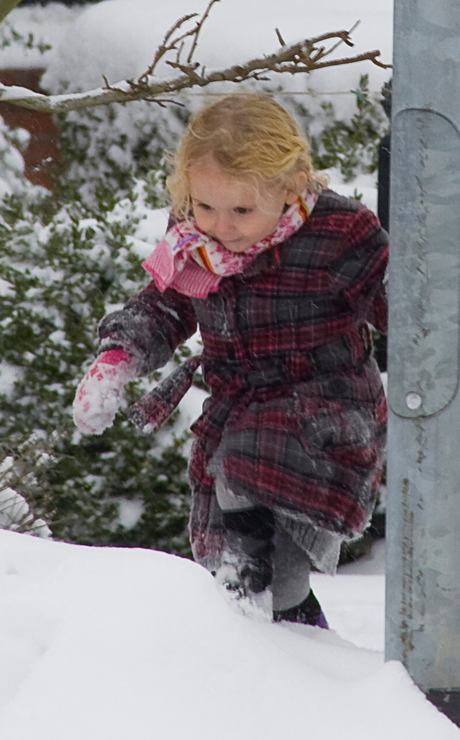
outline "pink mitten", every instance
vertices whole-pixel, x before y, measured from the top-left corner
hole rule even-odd
[[[104,351],[93,363],[79,384],[73,405],[73,417],[75,423],[82,432],[94,434],[100,434],[107,428],[111,426],[122,401],[121,392],[125,384],[132,380],[136,377],[133,358],[130,354],[121,349]]]

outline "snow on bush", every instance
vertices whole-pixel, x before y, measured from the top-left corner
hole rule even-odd
[[[11,455],[0,461],[0,529],[14,531],[20,533],[27,533],[43,537],[49,537],[50,531],[45,522],[35,516],[34,512],[30,508],[25,498],[8,485],[15,477],[15,458]]]
[[[43,516],[55,537],[77,542],[105,544],[133,544],[187,553],[188,486],[186,480],[185,436],[175,433],[175,417],[163,433],[152,439],[136,430],[121,414],[101,438],[84,437],[76,431],[71,416],[71,406],[78,380],[97,351],[97,323],[106,312],[121,305],[149,281],[140,265],[139,250],[150,251],[165,229],[167,214],[156,209],[160,187],[157,176],[151,175],[148,181],[138,182],[127,198],[110,209],[100,200],[93,211],[76,199],[59,198],[22,180],[21,188],[6,193],[0,206],[0,278],[2,286],[0,352],[5,379],[0,375],[0,452],[14,457],[15,490],[26,499],[35,517]],[[128,385],[127,403],[134,401],[155,378]],[[18,451],[28,448],[28,475],[23,475],[24,455]],[[15,166],[19,152],[11,145],[11,157],[5,159]],[[38,455],[46,464],[35,464]],[[131,502],[131,516],[126,515]]]

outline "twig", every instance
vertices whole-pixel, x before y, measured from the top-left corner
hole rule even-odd
[[[286,45],[286,44],[283,38],[279,29],[277,28],[275,28],[275,32],[277,36],[279,42],[282,47]]]
[[[200,32],[210,12],[212,7],[221,0],[210,0],[206,9],[202,17],[198,23],[194,32],[194,38],[190,52],[187,58],[187,64],[190,64],[196,49]]]
[[[165,56],[166,53],[177,48],[177,44],[192,33],[193,33],[193,29],[186,32],[171,41],[170,40],[174,33],[182,27],[187,22],[198,15],[197,13],[192,13],[182,17],[175,22],[172,27],[168,30],[156,52],[152,63],[139,79],[145,79],[152,75],[160,59]]]
[[[315,69],[321,69],[332,66],[338,66],[346,64],[352,64],[363,61],[370,61],[377,66],[383,69],[389,69],[393,66],[390,64],[384,64],[376,58],[381,55],[379,50],[375,50],[373,51],[364,53],[353,57],[349,57],[336,60],[332,60],[328,62],[321,62],[315,65]]]
[[[348,32],[348,35],[351,36],[352,34],[360,24],[362,22],[359,20],[355,22],[355,23],[352,27]],[[332,46],[328,53],[328,54],[332,53],[339,47],[342,42],[340,39],[337,43]]]

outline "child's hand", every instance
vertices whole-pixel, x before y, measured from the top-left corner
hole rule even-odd
[[[124,385],[136,377],[133,358],[130,354],[120,349],[103,352],[91,366],[78,386],[73,406],[73,414],[74,422],[81,431],[90,434],[100,434],[107,428],[111,426],[122,401],[121,394]]]

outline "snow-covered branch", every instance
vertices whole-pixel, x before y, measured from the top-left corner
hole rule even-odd
[[[349,31],[332,32],[288,45],[284,41],[278,28],[276,32],[281,46],[276,52],[219,70],[209,70],[198,61],[194,61],[199,35],[212,7],[218,0],[210,0],[204,14],[196,21],[197,14],[189,14],[179,19],[165,35],[155,54],[151,65],[138,78],[124,80],[112,85],[104,78],[105,86],[85,92],[53,95],[40,94],[21,87],[0,85],[0,100],[30,109],[56,113],[114,103],[124,103],[136,100],[148,100],[161,105],[174,101],[174,97],[183,90],[198,87],[204,88],[214,82],[230,82],[239,83],[249,80],[267,80],[270,73],[287,73],[291,74],[308,73],[321,68],[369,61],[383,68],[389,67],[379,61],[380,52],[376,50],[338,59],[329,57],[340,43],[353,47]],[[161,79],[156,72],[160,61],[168,64],[178,75]]]

